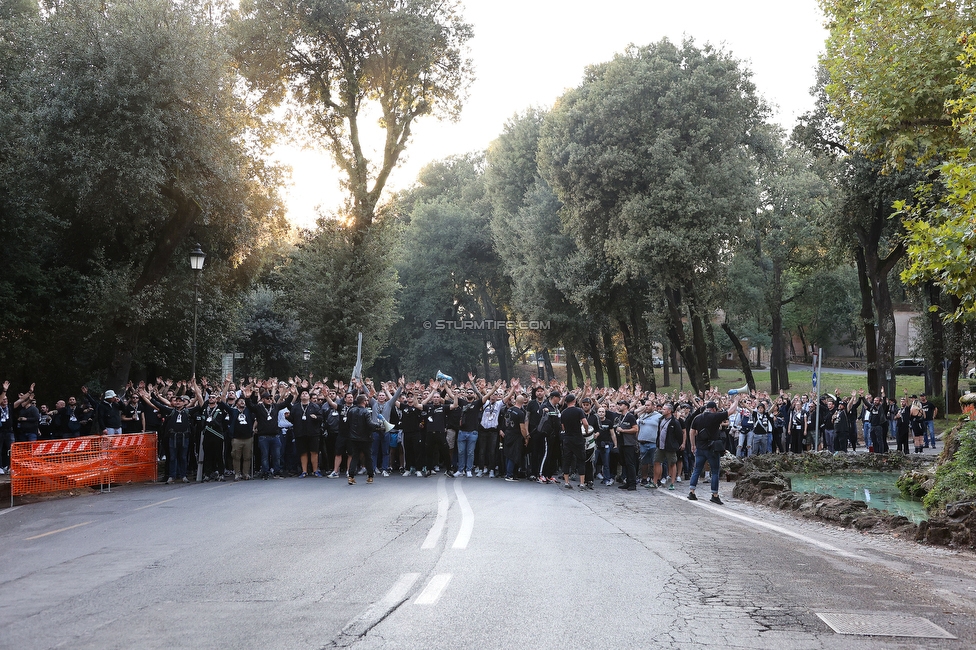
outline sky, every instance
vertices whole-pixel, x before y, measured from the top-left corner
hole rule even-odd
[[[464,19],[474,26],[474,38],[469,42],[475,77],[459,121],[451,123],[427,116],[415,123],[412,139],[387,185],[387,193],[411,187],[423,166],[446,157],[485,149],[501,132],[507,119],[531,107],[549,108],[563,92],[580,84],[586,66],[606,61],[632,44],[645,45],[667,38],[676,43],[689,36],[699,45],[707,43],[724,48],[751,70],[758,92],[773,109],[773,119],[788,131],[799,116],[814,106],[809,91],[815,80],[815,69],[827,35],[816,0],[691,0],[663,2],[659,0],[464,0]],[[292,183],[284,190],[289,218],[297,227],[312,227],[319,209],[329,212],[341,207],[343,196],[338,173],[326,152],[294,145],[283,145],[277,148],[279,160],[292,167]]]

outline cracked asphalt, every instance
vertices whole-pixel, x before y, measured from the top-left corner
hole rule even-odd
[[[804,520],[727,497],[725,506],[686,501],[684,491],[642,490],[634,493],[601,486],[593,492],[496,479],[394,478],[368,485],[318,479],[187,485],[130,485],[107,493],[44,501],[0,512],[0,648],[379,648],[545,647],[688,648],[976,648],[976,556]],[[923,616],[958,639],[838,635],[816,616],[818,612],[856,613],[865,622]],[[432,548],[422,548],[438,518],[438,481],[446,481],[447,516]],[[458,502],[463,494],[471,508],[466,515]],[[470,526],[470,540],[459,532]]]

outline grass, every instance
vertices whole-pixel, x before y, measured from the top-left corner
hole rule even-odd
[[[824,370],[819,379],[821,393],[838,393],[849,396],[852,390],[867,389],[867,376],[835,373]],[[744,375],[740,370],[719,369],[720,380],[714,381],[715,386],[724,392],[730,389],[742,387],[746,382]],[[809,393],[812,389],[812,371],[791,371],[789,375],[791,386],[786,392],[796,394]],[[906,388],[909,394],[920,394],[924,389],[924,378],[915,376],[899,376],[896,380],[896,392],[899,397]],[[752,372],[758,389],[768,391],[770,382],[768,369]]]

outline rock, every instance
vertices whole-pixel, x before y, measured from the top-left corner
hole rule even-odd
[[[970,514],[976,511],[976,502],[972,501],[947,504],[946,507],[946,516],[953,518],[959,518]]]
[[[924,541],[931,544],[936,545],[945,546],[949,545],[952,540],[952,532],[948,527],[938,523],[934,523],[930,521],[924,536]]]
[[[881,520],[880,518],[871,514],[866,514],[854,518],[852,522],[853,527],[858,530],[867,530],[873,528],[879,524]]]

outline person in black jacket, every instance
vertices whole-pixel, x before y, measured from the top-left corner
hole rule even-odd
[[[199,405],[191,409],[191,398],[186,395],[174,395],[171,401],[152,395],[147,391],[143,389],[138,392],[140,397],[149,408],[157,409],[164,422],[164,427],[161,433],[166,440],[168,452],[167,457],[168,478],[165,483],[170,484],[177,480],[188,484],[187,471],[187,459],[193,419],[200,411]]]
[[[252,398],[250,409],[253,413],[261,458],[261,476],[266,480],[270,478],[283,478],[281,474],[281,440],[279,436],[278,415],[281,410],[286,409],[290,406],[293,397],[290,393],[283,401],[275,402],[269,390],[264,390],[261,394],[260,400]]]
[[[82,386],[82,391],[87,400],[94,410],[99,432],[103,435],[118,435],[122,433],[122,405],[114,390],[108,389],[104,394],[102,402],[96,402],[91,396],[86,386]]]
[[[347,475],[349,485],[356,485],[355,479],[360,459],[365,460],[367,472],[367,484],[373,484],[375,470],[370,452],[370,445],[374,428],[372,409],[367,406],[369,400],[365,394],[359,394],[355,399],[355,406],[347,412],[348,432],[348,445],[350,457]]]
[[[684,432],[678,420],[674,415],[672,404],[667,403],[662,406],[661,417],[658,426],[657,443],[654,460],[654,485],[660,485],[662,470],[662,464],[666,463],[669,470],[669,481],[668,490],[674,490],[674,486],[677,476],[677,461],[678,453],[684,451]]]
[[[311,401],[309,390],[303,389],[300,394],[299,402],[291,404],[289,420],[293,423],[293,431],[300,460],[300,478],[305,478],[310,471],[316,477],[322,476],[319,470],[319,445],[321,434],[322,410],[316,402]],[[310,467],[307,466],[310,459]]]

